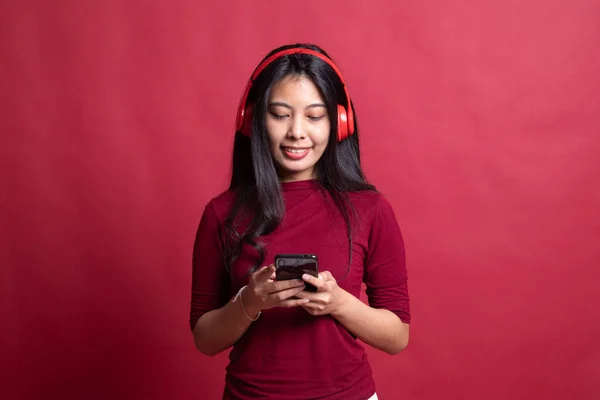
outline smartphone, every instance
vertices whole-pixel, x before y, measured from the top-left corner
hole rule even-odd
[[[275,256],[276,276],[276,281],[280,281],[294,279],[302,279],[302,275],[306,273],[318,278],[318,260],[316,255],[312,254],[279,254]],[[306,291],[316,292],[316,287],[306,282]]]

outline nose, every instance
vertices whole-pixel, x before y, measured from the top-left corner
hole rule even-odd
[[[301,115],[296,114],[291,120],[292,122],[290,128],[288,132],[288,137],[296,139],[301,139],[305,138],[306,134],[306,126],[305,128],[304,120]]]

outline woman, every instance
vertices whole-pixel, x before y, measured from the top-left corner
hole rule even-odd
[[[190,323],[197,349],[206,355],[216,355],[232,346],[223,399],[376,399],[375,385],[365,351],[357,339],[390,354],[398,354],[408,343],[410,316],[403,240],[391,206],[365,179],[360,163],[358,130],[350,97],[339,70],[323,50],[313,45],[290,45],[273,50],[256,69],[246,88],[238,113],[232,163],[232,176],[229,190],[210,201],[203,213],[194,245],[192,295]],[[276,281],[274,256],[281,253],[311,253],[319,258],[319,278],[307,274],[296,280]],[[365,282],[369,306],[359,300],[361,285]],[[317,292],[304,291],[306,283],[315,285]]]

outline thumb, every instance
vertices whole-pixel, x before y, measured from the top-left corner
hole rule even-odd
[[[270,265],[266,266],[263,267],[254,274],[256,274],[256,278],[261,281],[265,281],[274,273],[275,269],[274,263]]]

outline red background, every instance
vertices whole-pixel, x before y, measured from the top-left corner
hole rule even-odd
[[[594,0],[433,2],[361,1],[79,1],[4,1],[0,6],[0,225],[1,399],[217,399],[222,391],[226,355],[210,359],[195,351],[188,323],[192,239],[205,202],[226,187],[236,106],[248,76],[265,53],[286,42],[315,41],[331,53],[343,70],[359,115],[366,173],[393,203],[406,240],[413,316],[410,346],[396,358],[369,350],[381,399],[600,399],[600,271],[600,5]]]

